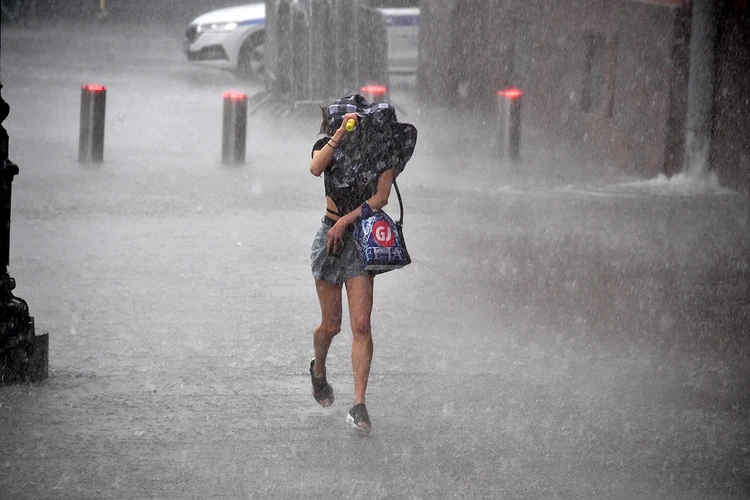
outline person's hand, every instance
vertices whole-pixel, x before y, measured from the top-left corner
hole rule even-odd
[[[337,253],[340,249],[343,244],[343,239],[345,235],[346,229],[346,225],[340,218],[329,230],[328,234],[327,247],[327,253]]]
[[[344,115],[342,123],[340,127],[339,126],[339,131],[341,131],[345,134],[351,133],[346,129],[346,125],[349,120],[352,119],[355,121],[355,124],[358,124],[359,120],[359,115],[356,113],[348,113]]]

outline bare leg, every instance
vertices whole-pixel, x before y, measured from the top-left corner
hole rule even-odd
[[[320,280],[315,280],[316,288],[320,304],[322,317],[321,323],[315,330],[313,339],[315,358],[313,373],[316,378],[322,378],[326,376],[326,357],[333,338],[340,332],[342,316],[342,301],[341,292],[342,286],[324,281]]]
[[[352,352],[352,363],[354,379],[354,404],[365,403],[365,395],[373,352],[373,344],[371,330],[371,316],[373,301],[373,276],[359,276],[346,281],[346,286],[351,326],[353,335]]]

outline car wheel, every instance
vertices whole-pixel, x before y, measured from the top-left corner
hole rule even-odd
[[[252,79],[257,80],[262,78],[265,72],[264,49],[264,37],[254,37],[244,43],[238,56],[238,63],[236,72],[238,76],[244,79]]]

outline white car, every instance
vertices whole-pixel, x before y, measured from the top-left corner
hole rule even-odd
[[[197,62],[214,67],[233,71],[242,77],[253,78],[261,77],[264,70],[263,48],[265,39],[265,2],[225,8],[209,12],[198,17],[189,24],[183,44],[183,49],[189,61]],[[387,28],[389,52],[389,70],[395,73],[412,73],[416,71],[419,8],[384,8],[379,9],[384,15]]]

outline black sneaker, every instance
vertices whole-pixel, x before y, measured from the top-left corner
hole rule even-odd
[[[371,424],[366,407],[363,402],[352,407],[346,417],[346,422],[353,428],[366,434],[370,432],[371,428]]]
[[[331,406],[334,402],[334,396],[333,387],[327,383],[326,377],[320,378],[316,378],[313,374],[313,370],[315,359],[313,358],[310,362],[309,369],[312,382],[312,393],[314,398],[321,406],[326,407]]]

